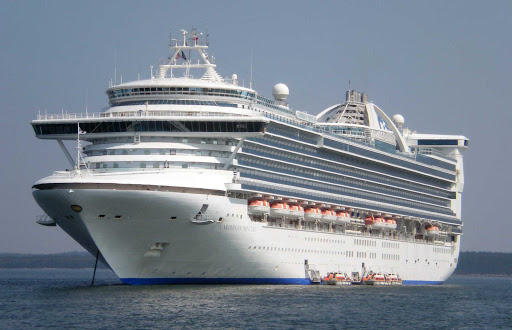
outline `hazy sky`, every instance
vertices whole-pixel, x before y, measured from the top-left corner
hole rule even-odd
[[[512,251],[511,172],[512,157],[509,142],[511,115],[512,1],[182,1],[0,1],[0,83],[1,139],[0,252],[43,253],[78,250],[82,248],[58,228],[46,228],[35,223],[35,216],[42,213],[31,196],[31,186],[38,179],[69,165],[56,142],[36,139],[30,125],[40,109],[49,113],[84,112],[87,93],[90,112],[98,112],[107,105],[105,90],[113,76],[116,52],[118,78],[126,81],[149,76],[149,66],[168,56],[168,34],[183,28],[208,26],[211,50],[217,59],[218,71],[224,77],[234,73],[248,85],[252,48],[253,60],[253,87],[263,95],[271,96],[272,85],[283,81],[290,89],[289,102],[293,108],[316,114],[328,106],[342,101],[350,79],[353,90],[366,91],[371,99],[389,115],[403,114],[408,128],[421,133],[461,134],[470,138],[470,148],[464,155],[466,185],[463,196],[463,250]]]

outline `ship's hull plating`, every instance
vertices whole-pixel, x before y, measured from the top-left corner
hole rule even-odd
[[[105,260],[125,284],[246,283],[271,284],[309,284],[310,280],[305,268],[306,261],[310,268],[318,270],[322,276],[328,272],[339,271],[345,273],[362,272],[363,264],[366,270],[383,273],[398,273],[406,284],[441,284],[454,272],[459,251],[459,243],[454,243],[449,246],[373,237],[271,226],[261,222],[252,221],[248,215],[246,200],[213,195],[140,190],[84,189],[49,189],[33,191],[35,199],[47,214],[57,220],[57,224],[91,253],[98,249]],[[206,203],[208,218],[216,221],[201,225],[191,221]],[[84,209],[78,213],[71,210],[70,205],[80,205]]]

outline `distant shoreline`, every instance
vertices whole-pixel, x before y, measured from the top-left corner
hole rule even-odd
[[[0,269],[92,269],[94,268],[95,258],[90,254],[86,252],[65,252],[67,253],[47,254],[31,254],[9,253],[0,253]],[[458,265],[453,275],[461,275],[475,277],[493,276],[494,277],[512,277],[512,253],[488,252],[461,252],[459,256]],[[109,269],[99,261],[97,269]]]

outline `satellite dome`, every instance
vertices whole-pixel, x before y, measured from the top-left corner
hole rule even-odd
[[[394,122],[396,126],[400,128],[404,123],[405,121],[404,122],[404,117],[398,114],[397,114],[392,117],[393,121]]]
[[[280,101],[284,101],[289,95],[289,91],[288,87],[285,84],[281,83],[277,83],[273,88],[272,94],[276,100]]]

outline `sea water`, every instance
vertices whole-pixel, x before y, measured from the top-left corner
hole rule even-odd
[[[512,328],[512,277],[470,277],[454,276],[442,286],[373,287],[369,286],[336,286],[312,285],[308,286],[254,285],[210,285],[132,286],[123,285],[110,270],[98,270],[94,286],[90,286],[92,269],[48,269],[26,270],[0,269],[0,329],[38,328],[155,329],[182,328],[308,329],[376,328]]]

